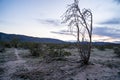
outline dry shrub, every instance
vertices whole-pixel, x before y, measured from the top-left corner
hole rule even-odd
[[[120,48],[118,47],[114,47],[114,53],[117,54],[118,57],[120,57]]]
[[[42,44],[34,43],[32,43],[29,47],[31,55],[32,56],[36,57],[43,56],[44,52],[43,48],[44,50],[44,48]]]
[[[46,62],[50,62],[54,60],[65,60],[65,56],[70,56],[71,54],[71,53],[64,50],[64,48],[58,47],[54,47],[56,46],[52,47],[54,46],[50,47],[47,49],[47,51],[45,55],[44,53],[44,58]]]

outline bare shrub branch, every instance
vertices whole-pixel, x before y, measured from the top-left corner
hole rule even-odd
[[[68,8],[65,13],[64,13],[62,17],[63,23],[67,23],[69,27],[69,29],[72,35],[76,36],[77,40],[77,46],[78,50],[81,60],[83,63],[84,64],[88,64],[91,52],[92,42],[92,22],[93,24],[92,15],[93,17],[92,13],[90,9],[85,9],[85,8],[81,10],[78,5],[79,3],[79,1],[78,0],[74,0],[74,4],[73,2],[72,4],[68,6]]]

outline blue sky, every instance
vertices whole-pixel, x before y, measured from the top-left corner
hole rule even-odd
[[[67,5],[72,3],[74,1],[72,0],[0,0],[0,32],[2,32],[14,34],[21,34],[31,36],[40,37],[44,37],[55,38],[63,40],[73,40],[77,39],[73,36],[68,35],[58,34],[52,33],[55,32],[60,32],[68,29],[67,24],[61,24],[62,21],[60,16],[66,11],[67,7]],[[79,5],[81,9],[84,8],[88,8],[92,10],[93,16],[94,25],[92,26],[94,27],[93,34],[93,41],[100,41],[119,42],[120,40],[120,0],[80,0]]]

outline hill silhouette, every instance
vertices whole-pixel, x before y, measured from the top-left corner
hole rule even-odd
[[[64,41],[58,39],[48,38],[41,38],[28,36],[22,35],[12,34],[8,34],[0,32],[0,41],[10,41],[14,39],[15,38],[16,38],[21,41],[24,42],[34,42],[47,43],[64,43]]]

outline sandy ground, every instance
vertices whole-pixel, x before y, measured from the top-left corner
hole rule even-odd
[[[5,62],[3,66],[6,70],[5,71],[3,75],[2,74],[2,78],[0,78],[2,80],[13,80],[11,78],[13,73],[15,73],[16,72],[18,68],[23,67],[24,67],[27,71],[29,67],[27,66],[26,61],[21,58],[18,53],[20,52],[16,49],[10,49],[7,51],[9,54],[9,50],[13,50],[14,51],[10,53],[13,54],[17,57],[16,58],[15,60]],[[12,58],[12,57],[11,56],[11,58]]]
[[[5,69],[4,74],[1,74],[0,79],[1,80],[120,80],[120,58],[117,58],[115,54],[114,55],[113,50],[107,49],[105,51],[101,51],[96,49],[93,49],[90,60],[91,64],[87,66],[81,67],[80,68],[80,64],[77,62],[79,59],[79,57],[76,49],[67,50],[71,52],[72,54],[71,56],[67,57],[66,56],[66,60],[55,61],[49,62],[51,63],[46,63],[39,57],[40,58],[23,57],[23,55],[28,55],[30,51],[22,49],[17,49],[11,48],[13,49],[7,49],[5,53],[6,55],[10,54],[14,56],[11,57],[10,55],[8,61],[4,62],[4,64],[2,65],[0,65],[0,67],[2,67]]]

